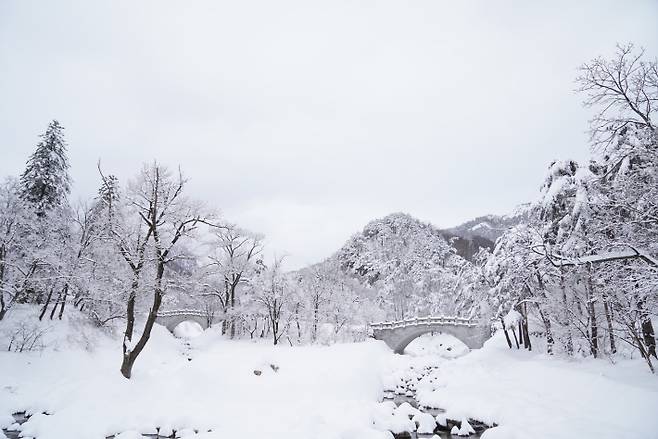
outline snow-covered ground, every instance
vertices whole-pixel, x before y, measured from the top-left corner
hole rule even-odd
[[[585,438],[658,438],[658,378],[651,375],[640,361],[626,361],[614,366],[603,360],[567,361],[521,351],[509,351],[500,338],[491,339],[484,348],[455,359],[442,358],[443,353],[452,356],[453,350],[440,352],[451,341],[446,338],[424,338],[410,346],[416,355],[395,356],[381,341],[305,347],[272,346],[265,342],[227,341],[213,328],[193,337],[196,329],[181,330],[188,339],[178,339],[157,324],[145,352],[138,358],[130,382],[119,375],[120,337],[102,334],[70,318],[62,322],[47,322],[51,346],[40,352],[22,353],[0,352],[0,425],[12,424],[10,413],[25,410],[34,414],[23,426],[23,435],[47,439],[92,439],[133,430],[149,434],[157,428],[203,432],[196,438],[248,437],[253,438],[390,438],[390,433],[380,430],[382,413],[389,410],[379,402],[383,389],[413,366],[440,365],[432,374],[434,380],[424,379],[417,385],[417,397],[423,404],[445,408],[451,418],[469,417],[501,425],[486,432],[484,438]],[[1,324],[8,328],[12,319]]]
[[[581,439],[658,438],[658,377],[651,374],[641,360],[626,360],[613,365],[606,360],[565,360],[538,353],[508,349],[502,334],[498,334],[480,349],[456,359],[442,360],[420,356],[395,356],[385,377],[386,386],[390,388],[402,378],[431,364],[440,363],[438,368],[429,374],[416,385],[416,398],[421,405],[446,409],[446,417],[453,419],[473,418],[490,424],[497,423],[498,427],[487,430],[482,437],[486,439],[560,439]],[[437,337],[425,350],[436,349]]]
[[[41,439],[86,439],[101,438],[128,430],[155,432],[155,428],[211,430],[198,438],[250,437],[255,438],[335,438],[339,437],[388,438],[388,434],[371,429],[371,412],[381,394],[380,367],[391,355],[383,343],[375,342],[336,345],[329,347],[275,347],[266,342],[228,341],[222,338],[217,329],[211,329],[188,341],[192,350],[186,350],[185,341],[175,338],[164,327],[156,325],[146,349],[137,361],[130,382],[119,375],[120,343],[117,337],[98,337],[94,351],[76,348],[38,353],[0,353],[0,423],[9,424],[11,412],[26,410],[31,413],[47,412],[51,415],[34,415],[23,426],[23,434]],[[48,321],[49,325],[59,326],[52,332],[67,333],[65,326]]]

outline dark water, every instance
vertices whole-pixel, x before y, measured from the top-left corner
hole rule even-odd
[[[398,392],[391,390],[386,390],[384,394],[384,401],[393,401],[396,407],[406,402],[423,413],[427,413],[434,417],[441,413],[445,413],[445,410],[441,408],[435,408],[420,406],[415,397],[415,383],[413,379],[398,386]],[[433,433],[429,434],[419,434],[415,432],[409,433],[393,434],[396,439],[410,439],[431,438],[434,434],[442,438],[447,438],[454,439],[459,436],[450,435],[450,431],[454,426],[461,427],[461,420],[447,419],[447,427],[438,425]],[[482,422],[469,417],[468,422],[476,432],[468,436],[461,436],[471,438],[480,438],[486,429],[492,427]],[[429,373],[433,369],[437,367],[433,367],[420,372],[416,380],[419,381]],[[401,390],[405,394],[399,394]]]
[[[23,424],[30,417],[25,414],[25,412],[17,412],[12,415],[14,418],[15,422],[19,424]],[[8,439],[18,439],[19,437],[20,431],[10,430],[7,429],[3,429],[2,431]]]
[[[24,423],[31,417],[24,412],[17,412],[12,415],[16,423],[20,425]],[[3,429],[2,431],[8,439],[20,439],[19,436],[21,432],[16,430]],[[145,434],[141,435],[145,438],[154,439],[168,439],[176,437],[174,434],[167,436],[162,436],[155,434]],[[110,439],[114,438],[114,435],[106,437]]]

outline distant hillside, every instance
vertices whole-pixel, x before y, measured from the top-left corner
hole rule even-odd
[[[441,233],[455,249],[460,256],[470,261],[480,248],[484,248],[493,249],[497,238],[501,236],[506,230],[519,224],[526,216],[525,210],[522,207],[516,214],[510,215],[491,215],[481,216],[457,226],[447,229],[441,230]]]

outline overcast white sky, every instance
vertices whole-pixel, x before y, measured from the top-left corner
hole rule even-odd
[[[66,127],[76,197],[92,196],[99,184],[95,163],[100,157],[106,170],[125,180],[135,174],[143,162],[154,158],[173,167],[180,165],[190,180],[190,192],[220,209],[228,219],[266,235],[272,251],[289,254],[289,266],[296,267],[324,259],[369,220],[402,210],[444,228],[483,214],[509,212],[520,203],[535,197],[549,161],[555,158],[587,158],[586,122],[589,115],[573,92],[577,65],[599,54],[611,54],[616,42],[632,41],[647,48],[652,57],[658,54],[658,1],[478,1],[212,1],[51,1],[1,0],[0,9],[0,176],[19,174],[49,120],[56,117]]]

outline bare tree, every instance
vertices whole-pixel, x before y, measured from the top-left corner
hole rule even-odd
[[[655,130],[651,117],[658,105],[658,65],[655,59],[651,61],[643,61],[644,49],[635,50],[634,44],[618,45],[615,57],[611,59],[598,57],[580,67],[580,74],[577,78],[578,91],[586,94],[584,104],[589,107],[595,107],[599,109],[590,123],[592,141],[596,147],[606,148],[618,138],[630,126],[645,127],[653,131]]]
[[[262,236],[241,229],[234,225],[214,229],[214,239],[212,243],[214,250],[209,258],[211,262],[208,267],[214,270],[219,278],[219,284],[212,288],[210,293],[220,301],[225,318],[222,329],[224,333],[229,332],[231,337],[235,336],[236,318],[234,314],[236,306],[236,294],[239,285],[249,280],[245,277],[254,269],[263,249]]]
[[[282,264],[283,258],[275,258],[273,264],[263,274],[256,292],[256,299],[265,309],[270,327],[274,345],[277,345],[281,337],[286,331],[291,320],[284,319],[285,310],[288,303],[290,286],[282,271]]]
[[[182,238],[191,237],[196,229],[203,224],[211,225],[209,216],[201,214],[202,206],[187,199],[183,193],[186,182],[179,170],[178,176],[174,176],[164,167],[155,162],[145,165],[137,179],[131,186],[128,193],[127,202],[136,221],[132,222],[133,227],[121,231],[116,227],[113,232],[120,252],[133,273],[133,282],[127,304],[126,323],[123,346],[123,357],[121,372],[125,378],[130,378],[134,363],[148,341],[166,290],[165,270],[168,263],[176,259],[176,245]],[[134,343],[135,307],[136,296],[139,289],[142,270],[147,262],[153,262],[154,275],[152,303],[147,314],[144,329]],[[148,261],[149,254],[152,258]]]

